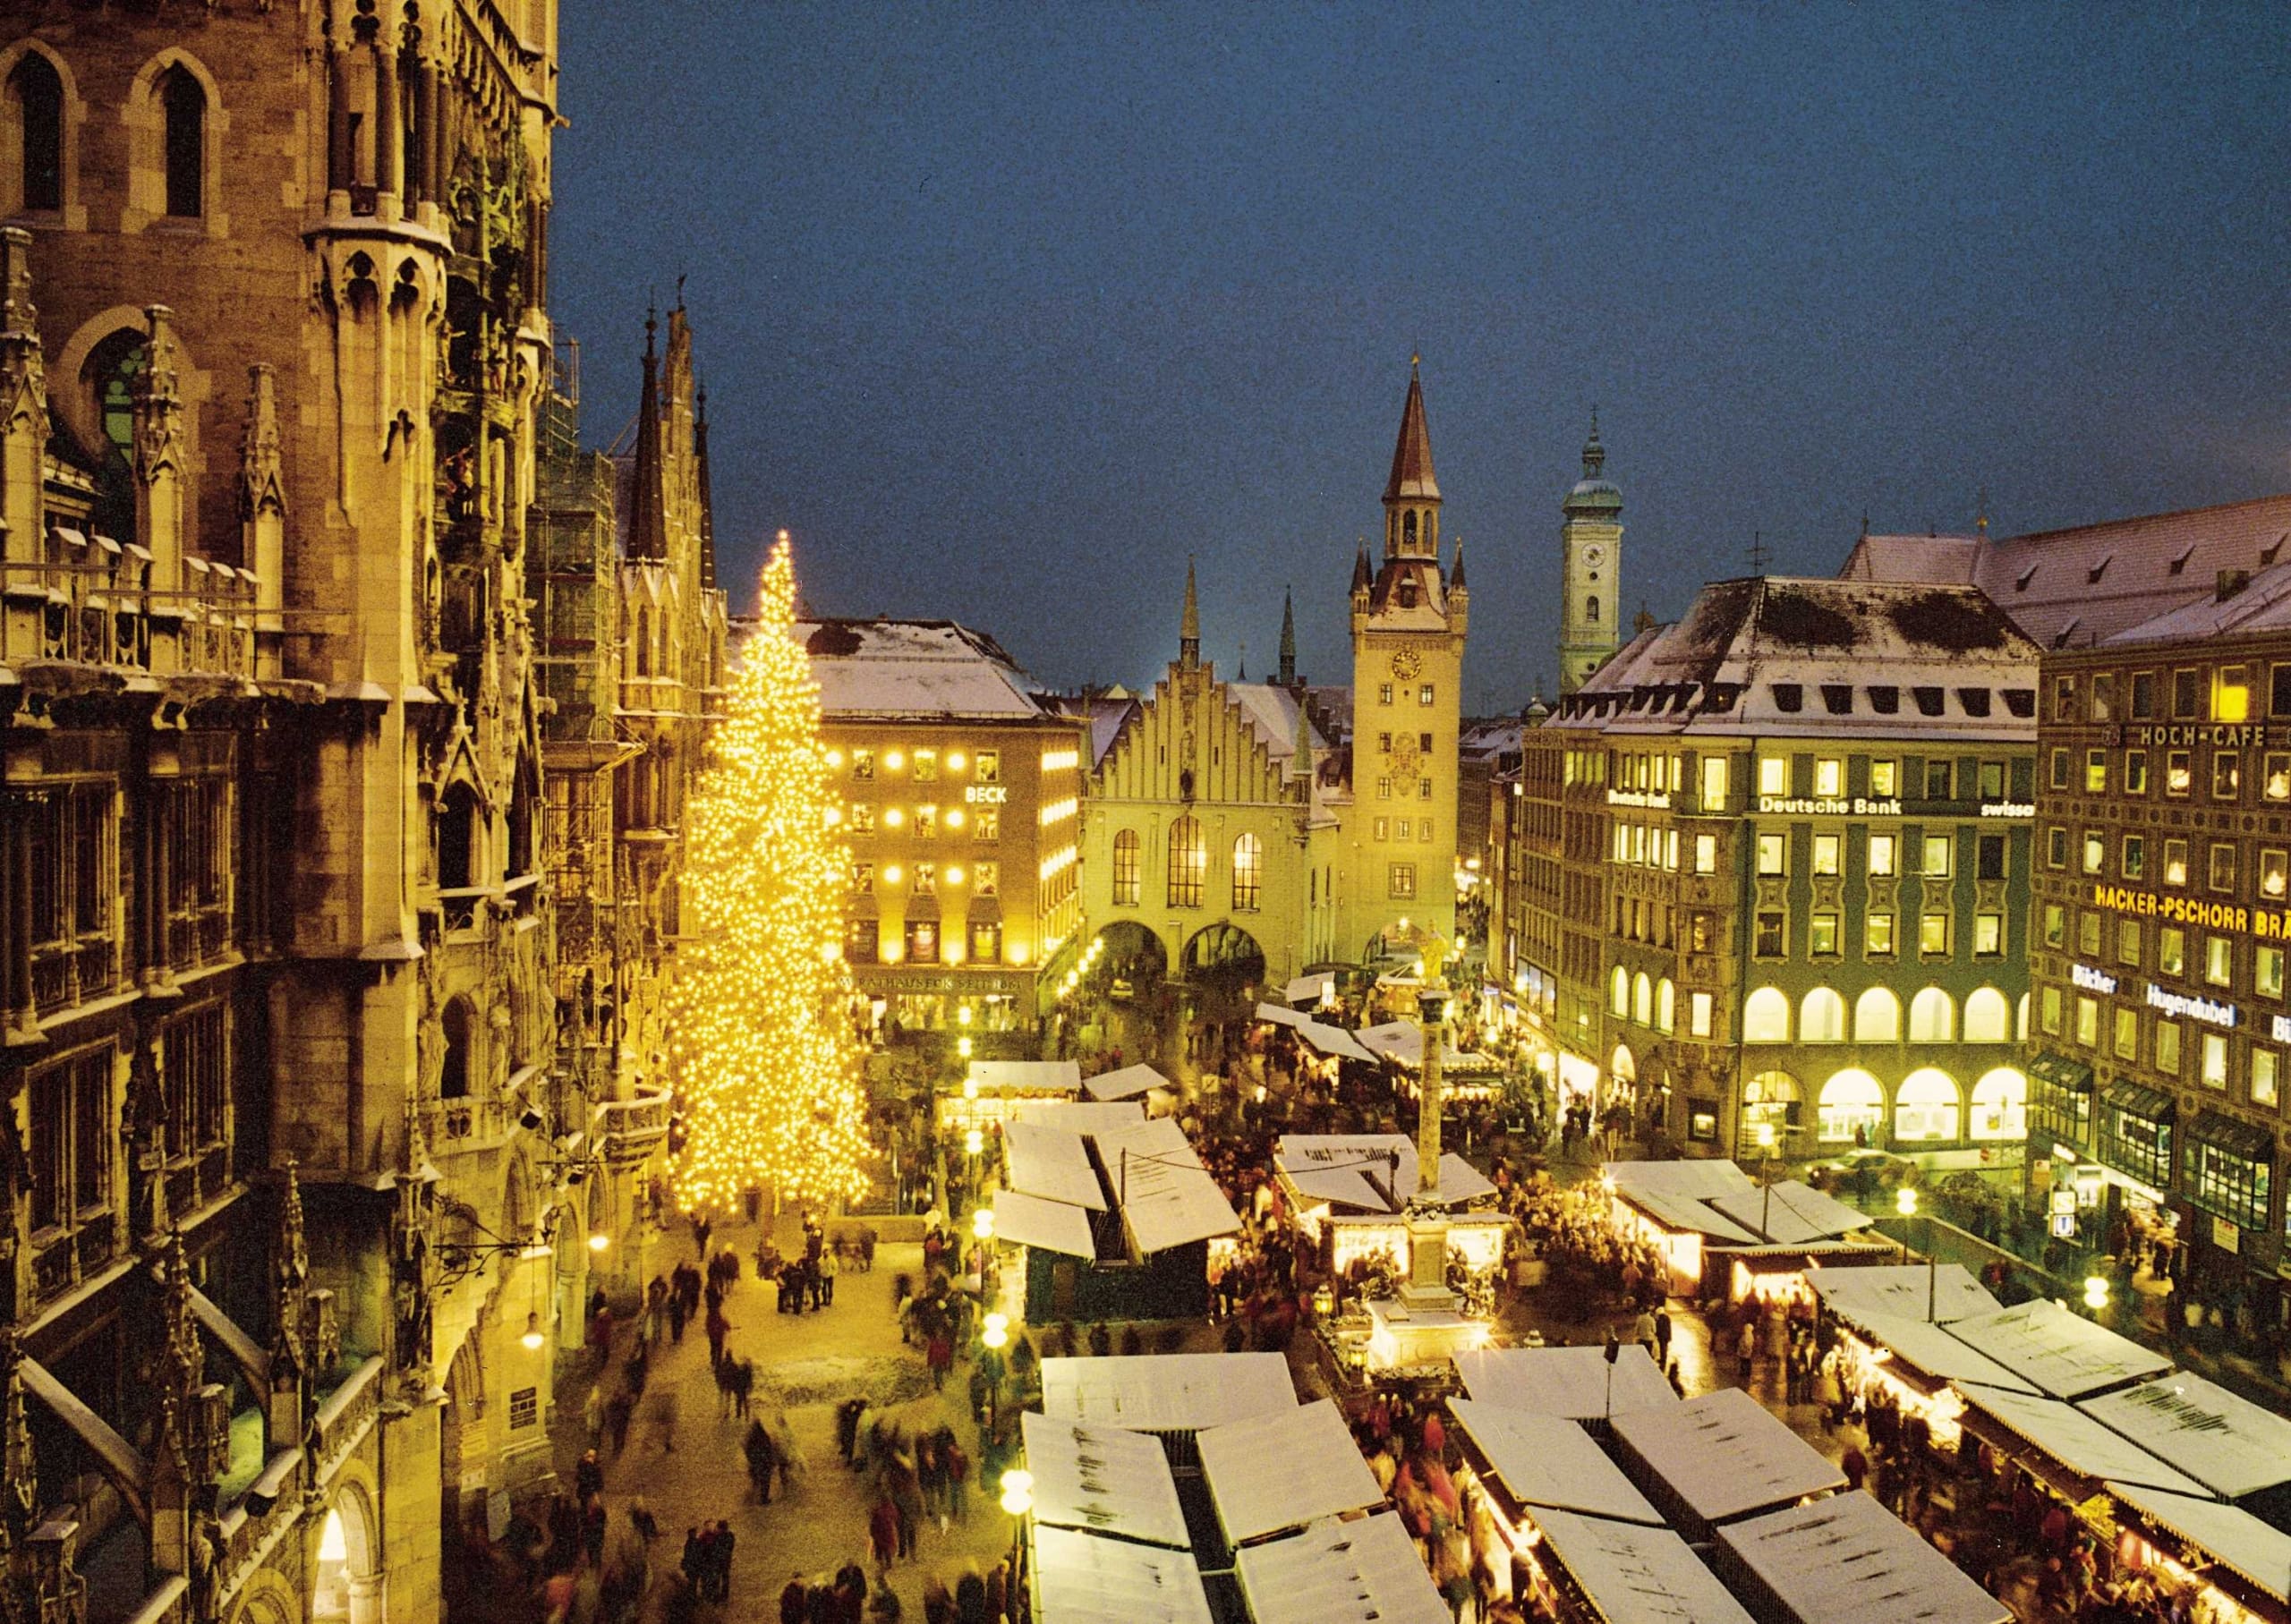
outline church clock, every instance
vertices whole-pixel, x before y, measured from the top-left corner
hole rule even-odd
[[[1421,657],[1413,649],[1405,649],[1394,654],[1391,662],[1391,669],[1394,676],[1401,681],[1413,681],[1422,669]]]

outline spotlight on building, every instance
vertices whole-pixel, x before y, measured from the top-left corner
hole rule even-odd
[[[546,1339],[536,1311],[528,1314],[527,1325],[520,1339],[521,1344],[527,1351],[537,1352],[542,1348]]]

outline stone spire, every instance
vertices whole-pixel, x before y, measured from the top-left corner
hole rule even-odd
[[[631,497],[634,506],[628,531],[628,556],[633,559],[664,560],[667,557],[663,470],[662,425],[655,336],[658,326],[656,313],[648,311],[646,325],[647,342],[643,361],[643,378]]]
[[[710,464],[706,391],[703,385],[697,390],[697,413],[694,429],[694,450],[700,507],[700,585],[707,591],[716,588],[716,554],[712,519],[712,489]]]
[[[1200,630],[1197,595],[1193,561],[1189,556],[1181,618],[1180,662],[1185,669],[1194,669],[1199,666]]]
[[[1460,539],[1454,553],[1454,561],[1450,577],[1451,590],[1466,590],[1466,582],[1463,546]]]
[[[1420,357],[1411,356],[1411,376],[1384,501],[1388,505],[1414,499],[1439,500],[1429,440],[1419,370]]]
[[[1290,590],[1284,586],[1283,619],[1279,641],[1277,678],[1280,686],[1293,688],[1297,684],[1296,664],[1296,642],[1293,618],[1293,605]]]

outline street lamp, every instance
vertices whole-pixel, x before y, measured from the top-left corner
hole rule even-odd
[[[588,1237],[588,1247],[593,1253],[600,1254],[608,1249],[610,1244],[609,1236],[600,1231],[592,1233]]]
[[[1003,1473],[1001,1479],[1000,1507],[1013,1518],[1012,1582],[1014,1586],[1021,1582],[1024,1570],[1023,1548],[1023,1521],[1033,1507],[1032,1487],[1034,1480],[1030,1473],[1021,1468],[1011,1468]]]
[[[973,1232],[975,1238],[982,1242],[992,1241],[995,1232],[994,1211],[990,1207],[982,1206],[974,1211],[972,1224]]]
[[[982,1154],[984,1147],[984,1137],[982,1130],[975,1127],[967,1130],[965,1136],[965,1148],[967,1154],[975,1158]]]
[[[2083,1288],[2083,1301],[2086,1307],[2097,1315],[2108,1307],[2109,1300],[2109,1288],[2108,1280],[2104,1277],[2095,1274],[2086,1278]]]
[[[1905,1185],[1896,1192],[1895,1208],[1905,1221],[1902,1244],[1903,1256],[1905,1263],[1907,1254],[1907,1220],[1913,1219],[1918,1212],[1920,1204],[1917,1190]],[[1938,1322],[1938,1254],[1929,1223],[1927,1251],[1929,1271],[1929,1323]]]

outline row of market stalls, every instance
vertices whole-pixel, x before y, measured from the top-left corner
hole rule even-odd
[[[1641,1347],[1598,1348],[1503,1348],[1458,1356],[1454,1363],[1466,1396],[1449,1399],[1465,1458],[1460,1475],[1475,1554],[1499,1595],[1530,1596],[1567,1624],[2009,1624],[2012,1613],[1869,1495],[1849,1489],[1839,1469],[1741,1389],[1681,1401]]]
[[[1423,1028],[1413,1019],[1396,1019],[1353,1029],[1316,1018],[1318,1006],[1305,1009],[1260,1002],[1255,1012],[1256,1021],[1286,1029],[1294,1034],[1301,1056],[1326,1079],[1333,1079],[1341,1062],[1350,1060],[1384,1072],[1412,1097],[1418,1093],[1424,1057]],[[1450,1100],[1486,1099],[1493,1094],[1503,1074],[1503,1063],[1490,1056],[1444,1045],[1442,1051],[1443,1076]]]
[[[1838,1334],[1843,1378],[1852,1391],[1923,1419],[1937,1449],[1955,1450],[1968,1431],[2058,1498],[2096,1535],[2141,1567],[2156,1567],[2175,1586],[2201,1589],[2219,1619],[2291,1620],[2291,1453],[2290,1421],[2049,1300],[2003,1306],[1959,1267],[1926,1265],[1810,1271],[1808,1281]]]
[[[1450,1611],[1333,1403],[1299,1404],[1282,1355],[1255,1354],[1044,1360],[1043,1412],[1023,1417],[1026,1468],[1033,1476],[1032,1575],[1037,1624],[1450,1624]]]
[[[1301,1233],[1319,1247],[1322,1268],[1341,1275],[1357,1262],[1376,1259],[1404,1263],[1408,1254],[1405,1212],[1417,1195],[1420,1168],[1415,1142],[1407,1135],[1392,1134],[1284,1135],[1276,1142],[1274,1160],[1275,1186]],[[1449,1214],[1449,1254],[1473,1268],[1493,1268],[1501,1262],[1510,1219],[1492,1208],[1497,1194],[1491,1181],[1459,1154],[1444,1151],[1440,1158],[1435,1203]]]
[[[970,1128],[990,1131],[1009,1121],[1035,1119],[1069,1105],[1135,1101],[1152,1115],[1166,1115],[1175,1107],[1178,1085],[1150,1065],[1136,1064],[1085,1077],[1077,1060],[975,1060],[970,1061],[959,1086],[940,1093],[935,1102],[939,1127],[958,1141]]]
[[[1609,1161],[1603,1169],[1603,1184],[1612,1196],[1614,1220],[1625,1233],[1651,1244],[1664,1259],[1669,1294],[1699,1299],[1789,1298],[1803,1293],[1808,1268],[1875,1262],[1895,1255],[1891,1245],[1875,1237],[1872,1218],[1793,1178],[1760,1184],[1729,1160]]]

